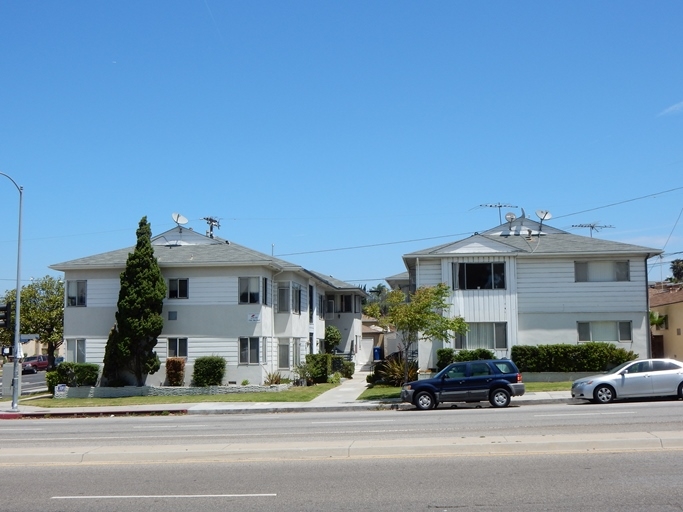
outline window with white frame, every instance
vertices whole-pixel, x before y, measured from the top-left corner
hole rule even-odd
[[[302,290],[300,285],[296,283],[292,283],[292,313],[299,314],[301,313],[302,301]]]
[[[239,364],[259,364],[259,337],[239,337]]]
[[[87,280],[71,280],[67,282],[67,306],[86,306],[87,292]]]
[[[629,321],[593,321],[589,322],[577,322],[578,342],[622,342],[627,343],[632,341],[632,323]]]
[[[297,338],[295,338],[293,344],[293,346],[292,363],[295,367],[301,364],[301,339]]]
[[[67,339],[66,361],[69,362],[82,363],[86,362],[86,339]]]
[[[168,284],[168,297],[171,299],[187,299],[189,296],[189,279],[185,278],[170,278]]]
[[[168,338],[167,349],[167,357],[188,357],[188,338]]]
[[[278,283],[278,302],[277,306],[278,312],[290,312],[290,287],[289,283]]]
[[[260,279],[257,277],[239,277],[239,304],[258,304],[260,301],[259,286],[260,288]]]
[[[317,313],[319,318],[323,320],[325,313],[325,299],[324,295],[320,294],[318,296],[318,311]]]
[[[309,305],[308,309],[309,313],[309,323],[313,323],[314,317],[314,309],[311,304],[313,301],[314,294],[314,290],[313,286],[309,285],[308,288],[308,299]]]
[[[609,282],[630,281],[630,266],[629,261],[574,261],[575,271],[575,282]]]
[[[468,323],[468,332],[463,335],[457,334],[455,340],[455,349],[463,349],[472,350],[480,348],[492,350],[499,349],[507,349],[507,324],[503,322],[493,322],[485,323]]]
[[[494,262],[492,263],[453,263],[453,288],[463,290],[492,289],[506,289],[505,272],[505,263],[501,262]]]
[[[278,369],[289,369],[290,365],[290,344],[288,338],[283,338],[278,340]]]

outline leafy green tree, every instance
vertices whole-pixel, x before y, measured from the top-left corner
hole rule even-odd
[[[401,335],[401,348],[403,360],[407,362],[415,344],[422,340],[432,339],[441,340],[452,339],[455,334],[465,334],[467,330],[467,325],[462,317],[452,317],[444,316],[443,312],[449,310],[450,304],[446,301],[450,296],[450,289],[446,284],[441,283],[433,287],[422,287],[408,296],[399,290],[394,290],[388,293],[386,298],[387,312],[383,313],[378,302],[370,304],[366,307],[366,314],[377,318],[380,325],[384,327],[392,324]],[[408,380],[408,373],[409,365],[405,364],[404,382]]]
[[[122,377],[123,372],[128,371],[133,375],[138,386],[144,385],[147,375],[156,373],[160,367],[160,362],[154,348],[163,328],[162,308],[166,292],[166,286],[151,243],[151,229],[146,217],[142,217],[136,233],[137,241],[134,251],[128,256],[125,269],[121,275],[115,327],[110,334],[105,352],[108,361],[102,374]]]
[[[50,369],[54,367],[55,353],[63,343],[64,286],[62,281],[51,276],[46,276],[35,280],[21,288],[21,329],[24,334],[37,334],[41,343],[46,345]],[[0,329],[0,339],[3,345],[12,345],[14,341],[14,333],[15,329],[14,320],[16,297],[16,290],[10,290],[5,293],[4,302],[11,302],[13,306],[12,318],[8,329]]]
[[[325,330],[325,336],[324,341],[325,349],[326,353],[332,353],[334,347],[340,343],[342,339],[342,335],[338,328],[334,326],[327,326]]]
[[[675,282],[683,282],[683,259],[676,259],[671,262],[671,269],[673,277]]]

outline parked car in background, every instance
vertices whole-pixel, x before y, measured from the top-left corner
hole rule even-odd
[[[35,367],[37,371],[43,371],[47,370],[49,362],[47,355],[38,355],[34,356],[29,356],[24,358],[24,362],[28,362],[34,367]]]
[[[511,396],[520,396],[524,394],[525,389],[520,372],[511,360],[477,360],[475,361],[453,363],[446,367],[433,378],[414,381],[403,386],[401,393],[401,400],[414,404],[419,410],[426,410],[434,408],[441,402],[469,402],[473,403],[488,400],[493,407],[507,407],[510,403]]]
[[[55,358],[55,367],[56,367],[63,362],[64,362],[64,357],[60,356]]]
[[[33,366],[30,362],[25,361],[21,361],[21,366],[22,374],[29,374],[27,373],[34,374],[38,372],[37,368]]]
[[[579,379],[573,382],[571,393],[573,398],[589,400],[595,403],[608,403],[617,399],[632,398],[675,396],[683,399],[683,363],[672,359],[646,359],[626,362],[618,366],[606,373]]]

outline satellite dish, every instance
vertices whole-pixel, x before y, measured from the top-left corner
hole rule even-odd
[[[539,218],[541,221],[548,220],[552,218],[552,214],[548,211],[544,210],[536,210],[536,214]]]
[[[510,223],[511,223],[517,218],[515,214],[512,212],[508,212],[507,214],[506,212],[505,219]]]
[[[188,223],[188,219],[181,214],[177,213],[173,213],[172,216],[173,221],[180,226],[180,225],[184,225]]]

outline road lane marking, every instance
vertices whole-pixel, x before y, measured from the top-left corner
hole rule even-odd
[[[342,424],[363,423],[384,423],[393,422],[396,420],[350,420],[348,421],[325,421],[311,422],[311,424]]]
[[[207,427],[207,425],[152,425],[150,426],[134,426],[133,429],[162,429],[164,428],[169,429],[188,428]]]
[[[133,495],[111,496],[104,495],[102,496],[54,496],[50,499],[68,499],[75,500],[79,499],[83,500],[94,499],[141,499],[178,498],[223,498],[246,497],[275,497],[278,495],[274,493],[270,494],[217,494],[195,495]]]
[[[588,416],[611,415],[618,415],[631,414],[635,414],[635,411],[626,411],[622,412],[611,412],[589,413],[576,413],[554,414],[549,414],[533,415],[536,417],[556,417],[579,416]]]

